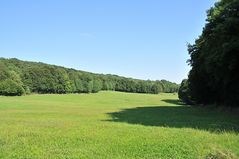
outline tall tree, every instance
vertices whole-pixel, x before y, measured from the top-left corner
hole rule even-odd
[[[191,94],[192,99],[197,103],[206,104],[210,104],[214,103],[235,106],[239,106],[239,26],[239,0],[221,0],[214,5],[208,12],[207,23],[204,28],[201,36],[197,39],[193,45],[189,45],[188,49],[190,54],[191,58],[189,62],[192,68],[189,74],[189,87]]]

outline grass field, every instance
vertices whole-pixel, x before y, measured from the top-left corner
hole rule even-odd
[[[199,107],[191,107],[180,104],[176,94],[164,94],[156,95],[134,94],[114,92],[101,92],[96,94],[45,95],[34,95],[19,97],[0,97],[0,158],[19,159],[50,158],[54,159],[61,158],[73,159],[82,158],[99,158],[106,159],[121,158],[123,159],[130,158],[208,158],[212,157],[239,158],[239,115],[235,113],[223,112],[212,109],[203,109]]]

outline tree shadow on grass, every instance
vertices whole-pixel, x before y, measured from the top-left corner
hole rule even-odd
[[[186,105],[184,103],[179,100],[171,99],[166,99],[162,100],[163,102],[176,105],[178,106],[182,105]]]
[[[239,118],[238,114],[221,112],[215,109],[211,109],[194,106],[190,106],[184,105],[177,100],[165,100],[163,101],[172,104],[176,104],[176,106],[154,106],[138,107],[129,109],[125,109],[118,112],[107,113],[112,118],[107,121],[118,122],[123,122],[131,124],[138,124],[146,126],[158,126],[162,127],[185,128],[190,128],[210,131],[211,132],[225,132],[232,131],[238,133],[239,131]]]

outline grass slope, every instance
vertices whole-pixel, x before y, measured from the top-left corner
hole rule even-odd
[[[49,158],[66,158],[70,159],[77,158],[140,158],[206,158],[214,157],[237,158],[239,155],[239,118],[238,114],[229,113],[195,107],[180,105],[175,94],[148,95],[144,94],[134,94],[114,92],[102,92],[95,94],[45,95],[35,95],[19,97],[0,97],[0,158],[20,159]]]

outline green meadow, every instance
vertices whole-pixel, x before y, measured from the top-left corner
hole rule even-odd
[[[0,158],[15,159],[61,159],[96,158],[109,159],[120,158],[124,159],[131,158],[150,158],[154,159],[161,158],[239,158],[239,117],[237,113],[213,108],[202,108],[198,106],[192,106],[183,105],[179,102],[176,94],[161,94],[157,95],[124,93],[116,92],[103,92],[92,94],[44,95],[33,95],[17,97],[0,97]]]

